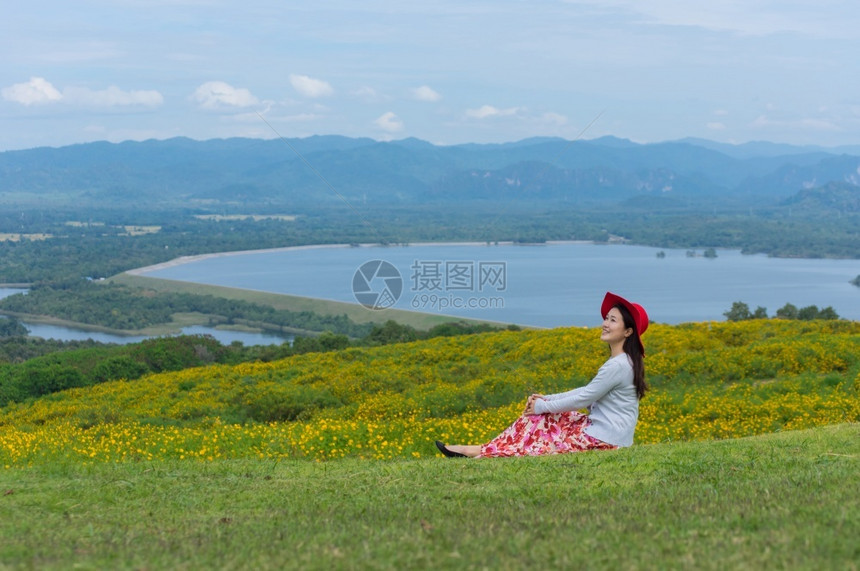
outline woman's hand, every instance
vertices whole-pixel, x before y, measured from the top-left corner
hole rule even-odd
[[[524,412],[525,415],[532,415],[536,414],[534,409],[536,401],[543,398],[543,395],[539,394],[533,394],[528,397],[526,405]]]

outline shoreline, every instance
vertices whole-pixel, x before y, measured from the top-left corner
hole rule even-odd
[[[0,314],[8,317],[12,317],[23,323],[29,323],[62,327],[83,331],[103,333],[122,337],[155,336],[159,335],[158,333],[146,332],[145,330],[135,331],[115,329],[106,326],[102,326],[78,322],[50,316],[6,311],[2,311]]]
[[[135,276],[144,276],[147,272],[157,271],[203,260],[241,255],[311,250],[316,249],[375,248],[392,248],[458,246],[484,246],[488,247],[511,246],[532,247],[550,245],[573,244],[598,244],[597,242],[585,240],[553,240],[555,241],[535,242],[493,241],[468,241],[446,242],[437,241],[396,244],[365,243],[351,244],[347,243],[329,244],[315,244],[269,248],[216,252],[187,256],[182,256],[160,263],[124,271],[122,273]]]
[[[617,237],[606,242],[599,242],[592,240],[547,240],[543,242],[489,241],[452,241],[410,242],[393,244],[367,243],[312,244],[243,250],[234,250],[178,257],[167,261],[124,271],[117,275],[125,274],[134,276],[147,277],[147,273],[209,259],[255,254],[311,250],[318,249],[384,248],[388,249],[416,247],[443,247],[447,246],[460,247],[531,247],[565,245],[625,246],[651,248],[662,250],[694,251],[708,249],[704,247],[693,248],[675,247],[664,247],[633,243],[624,238]],[[745,256],[759,256],[778,259],[811,260],[825,259],[848,260],[852,258],[809,258],[786,256],[773,256],[763,253],[744,253],[741,248],[713,247],[717,251],[736,251]],[[32,284],[0,284],[0,288],[28,287]]]

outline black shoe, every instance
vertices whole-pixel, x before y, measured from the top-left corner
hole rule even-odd
[[[443,455],[449,458],[458,457],[466,457],[466,455],[449,450],[442,442],[437,440],[435,443],[437,447]]]

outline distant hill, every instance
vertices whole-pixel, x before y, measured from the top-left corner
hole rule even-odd
[[[843,182],[831,182],[821,187],[816,187],[802,190],[793,196],[783,201],[783,205],[805,209],[835,211],[841,213],[860,213],[860,186]]]
[[[691,137],[682,139],[678,141],[714,150],[733,157],[742,158],[777,157],[788,155],[813,154],[850,155],[860,155],[860,145],[845,145],[834,147],[824,147],[813,145],[806,145],[800,146],[762,141],[753,141],[736,145],[711,141],[704,139]]]
[[[654,144],[640,144],[612,137],[573,141],[555,138],[535,138],[509,143],[438,146],[416,139],[386,142],[337,136],[318,136],[301,139],[225,139],[202,141],[180,138],[114,144],[103,142],[0,153],[0,201],[8,204],[50,198],[75,204],[132,205],[144,201],[149,205],[246,204],[326,205],[344,198],[351,202],[385,205],[514,200],[561,202],[573,205],[668,204],[695,206],[735,205],[778,206],[806,189],[837,183],[859,184],[860,155],[818,148],[755,143],[733,146],[694,139]]]

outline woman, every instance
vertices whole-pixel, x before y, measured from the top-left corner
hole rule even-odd
[[[610,357],[599,369],[596,376],[586,385],[567,392],[549,395],[534,394],[529,396],[524,413],[518,420],[490,442],[482,445],[446,445],[436,440],[436,445],[446,457],[494,457],[551,454],[632,446],[634,432],[638,417],[638,403],[648,389],[644,376],[644,349],[640,337],[648,327],[648,316],[643,307],[607,291],[601,306],[601,313],[604,318],[600,338],[609,345]],[[575,411],[588,407],[589,414],[585,415]]]

